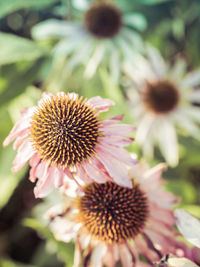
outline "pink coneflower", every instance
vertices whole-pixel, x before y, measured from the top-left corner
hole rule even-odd
[[[5,146],[15,139],[14,148],[19,150],[14,161],[13,173],[20,169],[29,161],[31,166],[29,179],[34,182],[38,179],[34,192],[36,197],[44,197],[55,187],[63,186],[66,175],[70,178],[75,179],[76,174],[86,183],[94,181],[98,183],[103,183],[107,181],[113,181],[120,185],[127,187],[133,186],[128,176],[127,165],[133,165],[134,161],[123,147],[131,143],[134,139],[125,137],[134,131],[134,127],[130,125],[116,123],[122,120],[122,115],[108,120],[100,120],[99,113],[106,111],[114,104],[112,100],[100,98],[99,96],[84,100],[76,94],[66,94],[62,92],[54,96],[46,93],[36,106],[27,109],[23,111],[21,120],[17,122],[3,144]]]
[[[130,170],[130,177],[132,177],[132,188],[123,187],[110,181],[103,184],[92,183],[84,186],[84,193],[74,199],[67,197],[65,205],[54,207],[47,212],[47,216],[50,221],[50,227],[56,238],[65,242],[75,241],[76,245],[74,263],[74,267],[81,263],[85,266],[93,266],[98,267],[102,266],[115,267],[117,263],[121,263],[123,267],[138,267],[153,266],[154,262],[158,261],[167,253],[171,253],[174,255],[192,257],[192,251],[183,244],[177,240],[178,232],[174,229],[175,220],[171,208],[178,200],[170,193],[165,191],[160,187],[165,183],[161,176],[162,171],[166,168],[166,164],[160,164],[152,169],[148,169],[147,165],[138,164]]]

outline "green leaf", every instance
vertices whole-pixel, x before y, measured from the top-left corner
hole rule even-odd
[[[35,44],[34,42],[24,38],[18,37],[14,35],[0,32],[0,65],[8,64],[13,63],[20,61],[31,61],[36,59],[40,57],[45,54],[45,50],[44,50]]]
[[[23,9],[32,8],[38,9],[43,8],[56,2],[58,2],[58,0],[0,0],[0,19],[8,14],[16,11],[23,8]]]
[[[30,265],[18,263],[15,262],[7,259],[0,259],[0,266],[3,267],[37,267],[34,265]]]
[[[38,74],[43,64],[43,59],[39,59],[33,64],[29,65],[29,67],[25,69],[21,70],[16,69],[11,65],[9,70],[10,72],[10,76],[4,89],[0,94],[0,106],[5,104],[23,92],[26,88],[29,85],[34,81]]]
[[[31,218],[28,218],[24,220],[24,225],[28,227],[32,228],[39,232],[48,240],[54,242],[57,247],[57,250],[59,255],[63,260],[63,261],[67,263],[67,266],[71,266],[73,265],[74,245],[73,243],[67,243],[59,241],[57,241],[52,233],[47,227],[42,225],[35,219]]]

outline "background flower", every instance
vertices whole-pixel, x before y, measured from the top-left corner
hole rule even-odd
[[[147,58],[138,55],[133,62],[129,61],[124,64],[124,68],[129,77],[132,79],[136,90],[133,88],[128,91],[130,102],[133,112],[133,117],[137,116],[138,127],[136,139],[140,144],[146,157],[152,157],[154,146],[158,145],[167,162],[172,166],[177,166],[179,157],[178,144],[176,129],[180,127],[191,136],[199,140],[200,133],[199,122],[200,114],[199,107],[194,105],[194,103],[199,103],[200,99],[200,71],[197,70],[187,73],[186,64],[183,59],[175,59],[175,62],[173,66],[169,63],[165,63],[158,50],[153,47],[148,45],[146,50]]]
[[[134,56],[134,53],[139,53],[136,51],[142,51],[143,47],[142,39],[139,32],[144,30],[146,27],[146,21],[144,16],[137,12],[130,12],[129,9],[123,11],[123,1],[119,5],[113,1],[92,1],[91,3],[88,1],[84,1],[84,5],[74,3],[75,8],[70,11],[72,15],[70,21],[52,20],[48,20],[40,23],[33,28],[33,37],[37,40],[53,39],[58,41],[54,47],[53,52],[55,59],[63,56],[66,60],[67,71],[72,70],[81,64],[85,64],[85,76],[89,78],[93,76],[100,65],[108,67],[112,78],[116,81],[119,80],[121,65],[122,61]]]

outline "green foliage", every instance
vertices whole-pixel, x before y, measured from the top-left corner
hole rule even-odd
[[[0,53],[0,66],[2,65],[9,64],[21,61],[30,61],[37,60],[37,59],[45,54],[44,50],[38,46],[38,45],[31,41],[24,38],[18,37],[14,35],[3,33],[1,31],[0,36],[0,42],[1,46]]]
[[[19,69],[17,65],[9,65],[5,67],[2,68],[0,72],[5,73],[4,78],[7,81],[1,93],[0,94],[0,105],[5,105],[14,98],[18,96],[24,92],[28,85],[30,85],[37,77],[41,69],[43,63],[43,59],[40,59],[30,64],[26,65],[26,67],[22,69]]]
[[[51,232],[47,227],[48,226],[44,226],[39,223],[38,220],[30,218],[28,218],[24,220],[24,225],[28,227],[30,227],[36,230],[37,230],[37,232],[41,233],[44,238],[49,241],[50,241],[53,246],[56,246],[56,250],[58,254],[58,257],[67,264],[67,267],[71,267],[73,264],[73,260],[74,244],[72,243],[66,243],[59,241],[57,241]]]
[[[27,9],[33,8],[38,9],[43,8],[52,4],[58,2],[58,0],[5,0],[0,0],[0,18],[1,18],[7,15],[20,9]]]

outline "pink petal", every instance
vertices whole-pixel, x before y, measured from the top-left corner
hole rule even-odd
[[[160,207],[156,204],[151,203],[149,209],[150,207],[150,213],[153,218],[161,220],[162,222],[166,222],[170,225],[171,225],[175,224],[176,220],[175,222],[175,216],[174,218],[173,211],[170,209],[162,208]]]
[[[130,252],[127,247],[123,244],[121,244],[120,243],[119,248],[120,259],[123,267],[127,267],[130,266],[130,267],[135,265],[135,258],[134,260]]]
[[[131,125],[125,124],[116,124],[118,125],[114,125],[104,126],[103,129],[103,133],[106,135],[113,135],[122,136],[126,136],[130,134],[136,130],[136,128]]]
[[[160,179],[162,175],[162,172],[168,169],[166,168],[168,167],[166,163],[161,163],[157,165],[153,168],[152,168],[145,173],[145,177],[147,178],[156,179]]]
[[[34,189],[34,193],[36,198],[43,198],[47,196],[54,188],[54,183],[55,175],[54,177],[53,167],[51,167],[49,168],[47,163],[42,163],[38,166],[37,171],[37,177],[39,178],[36,185]]]
[[[14,163],[14,165],[12,169],[13,172],[16,172],[20,170],[28,161],[34,154],[36,152],[34,152],[32,147],[29,141],[27,140],[25,140],[20,146],[18,150],[17,155],[13,163]]]
[[[13,145],[13,149],[15,150],[23,141],[27,136],[28,138],[29,129],[28,128],[24,130],[19,134],[21,135],[17,137]]]
[[[86,184],[90,183],[94,182],[93,181],[90,177],[86,172],[82,166],[80,165],[78,165],[76,166],[78,177],[80,177],[80,179],[84,181]]]
[[[102,123],[99,125],[106,126],[111,125],[116,123],[117,122],[123,121],[122,120],[124,116],[124,115],[121,114],[121,115],[116,116],[108,120],[104,120],[100,122]]]
[[[93,107],[98,109],[100,113],[101,112],[104,112],[108,110],[109,110],[110,107],[116,104],[111,100],[109,99],[104,99],[99,96],[95,96],[97,97],[94,97],[88,100],[87,103],[91,104]]]
[[[99,144],[98,143],[98,148],[99,148],[103,151],[110,154],[112,156],[118,160],[126,164],[132,166],[130,165],[135,165],[136,161],[135,160],[131,158],[130,154],[125,150],[121,148],[113,146],[114,145],[105,144],[107,143],[102,144],[103,142]],[[97,148],[96,150],[98,151]]]
[[[100,137],[99,139],[101,143],[101,140],[103,140],[103,142],[108,144],[117,146],[122,147],[130,145],[134,140],[134,138],[128,138],[121,136],[114,135],[116,136],[109,135],[108,137],[108,135],[104,137]]]
[[[90,162],[86,160],[82,165],[82,166],[86,172],[88,176],[92,178],[95,182],[100,183],[104,183],[108,180],[103,176],[105,175],[101,175],[100,169],[96,168],[96,166],[91,164]]]
[[[103,151],[102,152],[99,148],[98,153],[99,159],[100,159],[104,166],[107,170],[110,175],[116,183],[122,186],[132,188],[132,183],[128,175],[128,171],[122,163]]]
[[[41,160],[40,159],[37,154],[38,153],[35,153],[30,160],[30,164],[31,168],[29,174],[29,179],[31,182],[35,182],[37,178],[36,174],[37,168]]]
[[[57,188],[61,187],[64,183],[65,172],[60,168],[52,166],[51,168],[53,168],[52,173],[52,174],[54,177],[54,186]]]

